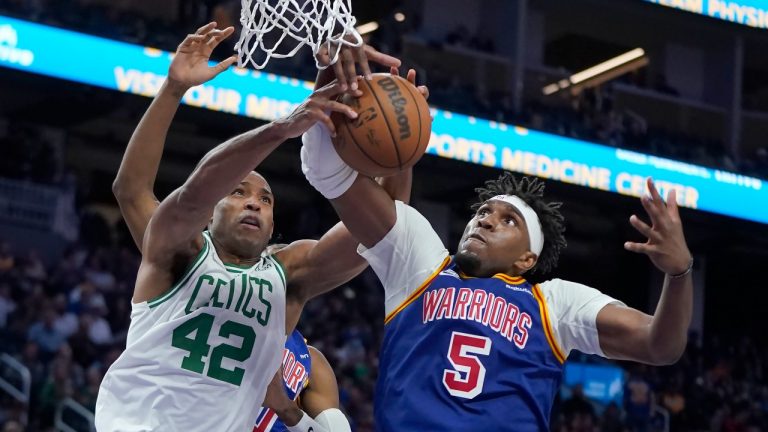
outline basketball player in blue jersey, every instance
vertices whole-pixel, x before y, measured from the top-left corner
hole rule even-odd
[[[189,36],[181,46],[172,63],[168,81],[161,90],[134,133],[124,155],[113,189],[130,232],[138,248],[142,252],[144,236],[149,223],[159,204],[154,194],[154,183],[161,158],[166,136],[180,99],[186,89],[212,79],[226,68],[208,68],[206,61],[216,44],[231,34],[231,29],[219,30],[211,23]],[[310,416],[316,418],[321,425],[309,421],[301,410],[297,411],[295,405],[278,411],[290,430],[303,430],[314,425],[316,432],[329,431],[345,432],[349,430],[349,425],[344,415],[339,411],[338,390],[332,369],[322,354],[314,348],[308,348],[303,338],[293,329],[298,321],[303,305],[309,297],[301,290],[295,290],[290,283],[286,296],[285,328],[288,333],[293,332],[286,342],[283,357],[286,386],[293,396],[303,390],[302,406]],[[410,171],[395,178],[383,179],[381,184],[397,198],[407,201],[410,193]],[[351,271],[360,272],[367,264],[357,257],[349,262]],[[268,256],[273,255],[289,245],[271,245],[263,254]],[[394,62],[390,57],[380,57],[376,52],[366,48],[374,61]],[[272,430],[284,430],[275,421],[274,410],[268,422],[272,424]],[[268,413],[263,410],[258,419],[263,420]],[[206,43],[191,43],[197,41]]]
[[[655,365],[674,364],[684,351],[692,310],[692,257],[685,242],[674,189],[665,203],[649,178],[647,184],[650,195],[640,200],[650,219],[649,225],[634,215],[628,220],[648,240],[644,243],[625,242],[626,250],[646,254],[657,268],[665,273],[661,297],[653,316],[635,310],[595,289],[557,278],[540,284],[529,284],[524,275],[534,271],[549,272],[555,268],[560,251],[565,247],[564,222],[557,203],[545,200],[543,183],[535,178],[516,179],[510,172],[478,189],[478,199],[454,255],[450,255],[429,223],[418,211],[389,197],[375,182],[351,169],[337,156],[325,126],[318,124],[305,133],[301,164],[309,183],[330,200],[341,219],[361,244],[358,250],[374,270],[385,288],[385,328],[375,399],[375,418],[378,431],[548,431],[550,411],[561,380],[564,361],[572,350]]]
[[[283,355],[283,366],[273,380],[268,389],[264,404],[256,419],[253,432],[280,432],[302,430],[290,425],[297,425],[305,412],[328,430],[334,432],[348,432],[351,427],[344,416],[338,416],[339,398],[338,387],[333,369],[320,351],[309,345],[297,329],[288,338]]]

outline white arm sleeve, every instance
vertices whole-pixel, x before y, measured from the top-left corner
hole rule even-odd
[[[597,315],[603,307],[609,304],[624,305],[625,304],[593,288],[580,284],[559,279],[554,279],[540,284],[550,315],[551,322],[556,339],[565,356],[573,349],[589,354],[595,354],[605,357],[600,346],[596,322]]]
[[[397,217],[395,224],[386,236],[370,249],[360,245],[358,251],[362,257],[366,259],[384,286],[385,292],[385,315],[388,315],[404,302],[413,292],[437,270],[449,254],[442,242],[428,221],[416,210],[400,201],[395,201]]]
[[[297,424],[292,426],[285,425],[287,430],[290,432],[329,432],[329,430],[314,419],[313,419],[305,412],[303,412],[303,416]]]
[[[344,414],[338,408],[331,408],[323,411],[315,417],[315,420],[329,432],[351,432],[351,428],[349,422]]]

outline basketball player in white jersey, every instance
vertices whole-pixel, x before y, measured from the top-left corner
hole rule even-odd
[[[335,111],[354,117],[353,110],[330,99],[343,90],[337,82],[316,91],[289,116],[229,140],[208,153],[183,185],[157,206],[142,237],[143,255],[132,303],[131,321],[125,351],[109,370],[102,382],[96,408],[96,427],[103,431],[250,430],[270,380],[279,366],[286,333],[286,289],[307,300],[352,278],[364,268],[355,252],[355,242],[341,224],[336,226],[318,241],[300,240],[273,254],[263,254],[273,230],[272,212],[274,197],[266,180],[251,170],[286,139],[298,136],[319,120],[332,127],[327,111]],[[216,30],[213,22],[187,37],[180,45],[173,63],[162,92],[150,107],[142,122],[147,131],[171,122],[177,106],[190,83],[204,83],[235,62],[232,57],[211,68],[206,65],[212,49],[234,29]],[[369,58],[386,65],[398,65],[399,60],[368,50]]]

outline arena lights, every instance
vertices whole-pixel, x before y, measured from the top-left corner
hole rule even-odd
[[[572,75],[570,77],[548,85],[542,89],[542,93],[547,96],[566,89],[571,88],[573,92],[578,92],[584,87],[590,87],[598,85],[638,68],[645,66],[648,62],[645,52],[642,48],[636,48],[613,58]]]
[[[374,21],[362,24],[356,28],[356,29],[360,35],[364,35],[372,32],[377,30],[379,28],[379,24]]]
[[[663,195],[674,189],[682,206],[768,224],[768,184],[761,179],[569,138],[432,108],[434,118],[428,153],[444,158],[508,170],[589,188],[630,196],[639,196],[645,193],[644,177],[652,176]],[[171,58],[171,53],[152,48],[129,44],[0,16],[0,66],[148,97],[154,96],[164,81]],[[195,107],[264,120],[273,120],[288,114],[311,93],[314,84],[292,78],[241,68],[231,68],[212,81],[189,90],[183,97],[183,103]]]

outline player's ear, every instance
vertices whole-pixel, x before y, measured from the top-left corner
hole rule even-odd
[[[523,274],[527,272],[533,268],[537,264],[538,256],[532,252],[528,251],[520,256],[514,265],[519,272],[519,274]]]

